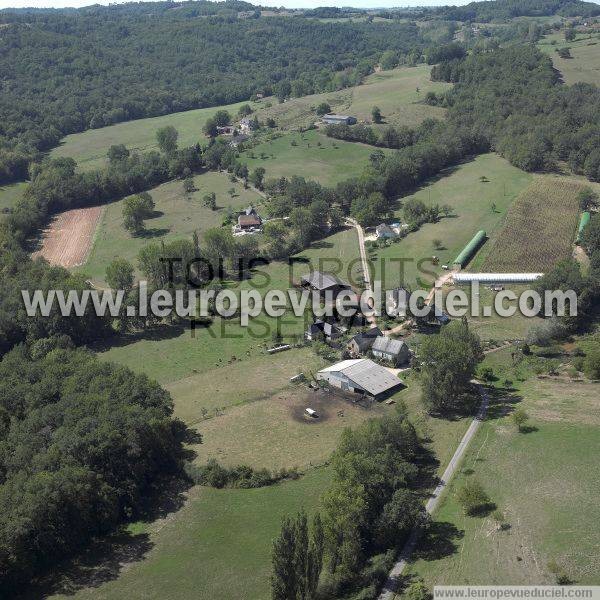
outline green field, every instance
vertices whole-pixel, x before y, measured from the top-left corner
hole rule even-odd
[[[269,581],[271,544],[279,532],[282,517],[304,508],[310,513],[316,507],[319,496],[330,480],[330,472],[325,468],[313,470],[298,480],[258,489],[228,489],[220,490],[196,486],[189,491],[187,501],[182,509],[150,524],[135,526],[138,543],[145,542],[152,547],[142,560],[125,564],[116,579],[82,589],[74,594],[50,596],[56,598],[119,600],[126,598],[140,598],[162,600],[210,600],[229,598],[244,600],[268,600],[270,593]]]
[[[7,184],[0,187],[0,220],[4,218],[6,211],[12,209],[22,194],[27,184],[26,182],[18,182],[20,183]]]
[[[272,115],[279,126],[287,129],[305,127],[319,120],[313,109],[323,101],[329,102],[333,110],[353,114],[362,120],[370,120],[371,107],[376,104],[380,107],[386,122],[394,124],[416,125],[428,117],[444,117],[443,109],[420,103],[428,91],[440,91],[447,88],[448,84],[429,81],[430,66],[419,66],[410,68],[406,67],[378,73],[367,77],[363,85],[335,92],[290,99],[280,105],[274,97],[250,103],[261,121]],[[114,144],[124,144],[131,150],[147,151],[157,148],[155,136],[158,129],[170,124],[179,130],[179,143],[182,147],[205,141],[202,131],[203,124],[218,110],[226,108],[235,119],[240,106],[247,102],[182,112],[158,117],[130,121],[65,137],[61,144],[50,153],[52,157],[72,157],[77,161],[81,169],[88,170],[105,166],[107,150]]]
[[[479,335],[481,339],[501,341],[508,340],[521,340],[525,339],[530,328],[541,324],[541,317],[526,317],[517,310],[510,318],[499,316],[494,310],[490,316],[484,316],[483,311],[486,306],[494,307],[494,299],[497,293],[485,286],[479,286],[479,299],[480,305],[479,316],[475,317],[467,316],[471,330]],[[510,289],[518,296],[530,287],[522,284],[521,285],[503,286],[505,290]],[[460,286],[468,295],[470,286]],[[456,288],[448,287],[443,290],[448,291]]]
[[[280,127],[291,129],[308,126],[318,120],[313,109],[322,102],[327,102],[334,112],[353,115],[360,121],[371,122],[371,111],[374,105],[379,106],[386,124],[416,126],[426,118],[443,118],[445,112],[442,108],[429,106],[421,102],[428,91],[440,92],[449,88],[449,84],[430,81],[430,66],[421,65],[416,67],[402,67],[387,71],[382,71],[368,76],[362,85],[334,92],[291,99],[282,104],[275,104],[263,112],[264,116],[272,116]]]
[[[104,285],[105,270],[107,265],[117,257],[124,258],[136,264],[137,255],[141,248],[149,243],[179,239],[190,239],[194,231],[202,232],[212,227],[220,226],[229,206],[238,211],[250,204],[256,206],[263,199],[251,189],[245,190],[240,182],[232,183],[225,173],[207,172],[193,177],[197,190],[189,195],[184,192],[182,181],[176,180],[161,185],[150,191],[156,205],[155,210],[156,216],[146,221],[146,232],[139,236],[132,236],[123,226],[122,212],[124,199],[107,205],[97,229],[92,250],[86,264],[79,269],[100,285]],[[213,211],[203,206],[202,197],[209,192],[216,192],[218,210]],[[233,197],[228,193],[231,188],[236,189]]]
[[[443,584],[553,584],[557,580],[549,564],[554,563],[576,584],[599,584],[600,563],[597,548],[597,526],[600,514],[596,499],[600,490],[600,471],[596,457],[600,449],[600,396],[598,384],[572,383],[563,377],[538,379],[522,365],[511,367],[510,349],[489,355],[486,362],[499,377],[499,386],[508,377],[517,389],[512,392],[502,391],[500,405],[492,413],[471,443],[460,473],[450,486],[441,506],[435,515],[432,530],[438,537],[437,545],[423,543],[409,569],[410,574],[424,577],[428,585]],[[464,515],[455,498],[456,490],[469,476],[478,479],[511,527],[499,531],[491,516],[469,517]],[[532,429],[530,433],[518,433],[509,416],[516,403],[528,412]]]
[[[339,182],[359,174],[369,162],[369,158],[375,149],[371,146],[333,139],[314,130],[301,133],[294,133],[261,143],[253,148],[242,153],[240,160],[246,164],[250,170],[260,167],[266,168],[265,178],[289,177],[296,175],[315,180],[326,186],[334,186]]]
[[[174,113],[163,116],[129,121],[98,129],[89,130],[82,133],[74,134],[65,137],[60,145],[51,152],[51,157],[71,157],[76,160],[81,169],[86,170],[103,167],[106,163],[107,152],[111,145],[118,144],[124,144],[130,150],[146,151],[159,149],[156,142],[156,131],[162,127],[169,125],[174,126],[179,132],[179,147],[189,146],[205,139],[202,130],[204,123],[220,109],[227,109],[234,118],[240,106],[247,103],[242,102],[234,104]],[[261,105],[252,103],[255,109]]]
[[[581,82],[600,85],[600,34],[578,34],[576,40],[569,42],[565,41],[563,33],[557,33],[544,37],[538,44],[539,48],[551,57],[555,68],[561,72],[564,82],[570,85]],[[555,49],[569,47],[572,58],[568,59],[560,58]]]
[[[399,242],[375,251],[371,256],[373,261],[372,265],[377,278],[382,279],[382,289],[389,289],[403,282],[414,287],[420,278],[423,286],[428,286],[442,273],[441,264],[452,264],[453,260],[478,230],[485,229],[489,238],[482,250],[483,254],[495,239],[501,229],[508,209],[515,198],[531,181],[530,175],[510,165],[507,161],[495,154],[486,154],[448,170],[413,194],[403,199],[416,198],[427,204],[449,204],[453,210],[453,217],[441,219],[438,223],[425,225]],[[433,266],[430,260],[433,255],[439,256],[439,265]],[[431,273],[419,273],[418,261],[425,260],[421,267]],[[433,242],[437,238],[442,244],[442,249],[435,249]],[[471,266],[475,269],[478,262],[477,257]],[[479,181],[482,176],[487,178],[486,182]],[[401,209],[396,215],[401,218]],[[495,212],[491,209],[495,203]]]

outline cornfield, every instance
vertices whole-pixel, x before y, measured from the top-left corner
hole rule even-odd
[[[552,176],[540,176],[520,194],[509,210],[504,225],[483,264],[483,270],[490,272],[545,272],[550,269],[559,261],[571,256],[577,228],[579,209],[577,195],[584,185],[575,181]]]

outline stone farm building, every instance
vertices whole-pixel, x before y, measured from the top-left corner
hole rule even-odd
[[[403,385],[402,381],[387,369],[368,359],[351,359],[342,361],[319,371],[315,375],[316,379],[328,382],[331,386],[339,388],[343,391],[366,395],[378,400],[383,398]]]
[[[406,343],[403,341],[384,336],[379,336],[374,341],[371,347],[371,351],[374,356],[390,362],[397,366],[408,362],[410,355],[409,349]]]
[[[370,350],[376,338],[382,336],[382,332],[378,327],[374,327],[366,331],[357,334],[350,339],[347,345],[347,349],[350,355],[354,357],[360,356]]]

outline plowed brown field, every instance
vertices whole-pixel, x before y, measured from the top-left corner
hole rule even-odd
[[[54,265],[59,265],[67,268],[79,266],[85,263],[91,247],[97,224],[105,207],[98,206],[67,211],[56,216],[44,231],[41,238],[41,248],[33,256],[41,256]]]

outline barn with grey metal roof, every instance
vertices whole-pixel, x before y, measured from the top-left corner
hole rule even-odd
[[[359,393],[364,393],[377,399],[381,397],[403,385],[402,381],[387,369],[368,359],[353,359],[342,361],[319,371],[316,375],[317,379],[323,380],[344,391]]]

